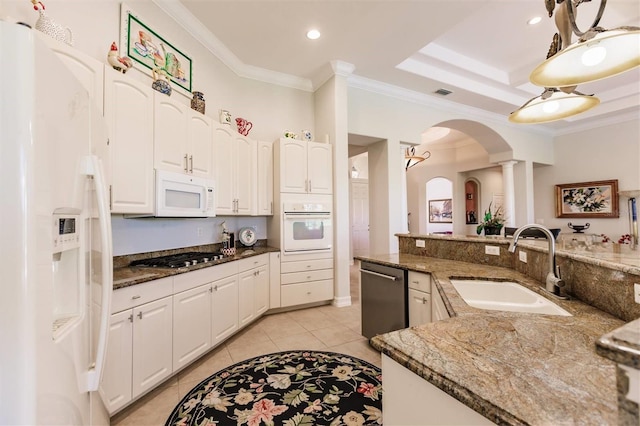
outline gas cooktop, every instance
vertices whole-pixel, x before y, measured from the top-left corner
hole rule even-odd
[[[174,255],[170,255],[153,258],[137,260],[131,263],[130,266],[153,267],[167,267],[171,268],[186,267],[202,263],[206,263],[221,259],[224,256],[220,253],[187,252]]]

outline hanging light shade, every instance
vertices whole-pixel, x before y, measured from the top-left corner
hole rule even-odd
[[[521,107],[509,115],[509,121],[516,123],[529,124],[550,122],[561,119],[584,112],[594,107],[600,103],[599,99],[592,95],[586,95],[574,90],[572,93],[566,93],[556,88],[548,88],[540,95],[533,98],[527,102]]]
[[[604,30],[600,28],[593,28],[583,35],[579,40],[549,58],[535,68],[530,75],[530,81],[534,84],[544,87],[561,87],[572,86],[598,80],[619,74],[632,69],[640,65],[640,28],[634,27],[623,27],[611,30]]]
[[[559,8],[555,15],[555,21],[558,31],[551,46],[546,60],[531,72],[530,81],[534,84],[544,87],[562,87],[573,86],[602,79],[622,73],[640,65],[640,27],[626,26],[608,30],[598,26],[608,0],[601,0],[595,18],[588,29],[584,32],[579,29],[576,23],[576,9],[584,0],[557,0]],[[555,0],[544,0],[550,17],[554,14]],[[571,43],[572,33],[579,38],[577,42]],[[555,40],[559,37],[559,45]]]
[[[405,148],[405,157],[406,165],[405,170],[406,170],[427,159],[432,155],[429,151],[425,151],[422,155],[417,155],[415,152],[415,147]]]

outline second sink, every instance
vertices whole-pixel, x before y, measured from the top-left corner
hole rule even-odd
[[[550,315],[571,316],[571,314],[556,304],[537,293],[526,288],[518,283],[507,281],[473,280],[466,280],[452,279],[451,282],[456,290],[469,306],[483,309],[516,312],[546,314]]]

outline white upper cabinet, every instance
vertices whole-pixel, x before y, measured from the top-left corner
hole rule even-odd
[[[332,194],[332,145],[284,138],[278,141],[276,152],[276,157],[278,161],[279,175],[279,191],[286,193],[307,193]]]
[[[256,172],[257,154],[257,145],[255,141],[241,135],[228,126],[220,126],[215,128],[214,137],[214,162],[216,185],[216,215],[256,215],[257,176]]]
[[[155,168],[180,173],[189,174],[210,179],[214,179],[213,166],[213,144],[212,137],[213,121],[209,118],[181,103],[159,92],[154,92],[154,135],[155,139],[154,162]]]
[[[273,215],[273,143],[269,142],[257,141],[257,148],[257,215]]]
[[[107,171],[109,176],[112,213],[148,214],[153,212],[154,186],[153,154],[154,150],[153,131],[153,91],[150,86],[142,84],[106,66],[104,76],[104,114],[109,136]]]
[[[329,194],[333,193],[332,182],[332,147],[330,144],[311,142],[307,142],[308,172],[308,192],[312,193]]]
[[[103,114],[103,73],[104,67],[103,63],[81,52],[75,48],[52,38],[39,32],[34,32],[34,34],[38,34],[48,47],[52,49],[87,91],[95,106],[101,115]]]

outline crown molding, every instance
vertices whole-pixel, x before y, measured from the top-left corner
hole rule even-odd
[[[269,70],[245,64],[232,52],[213,34],[180,2],[176,0],[152,0],[159,8],[172,18],[216,57],[221,61],[238,76],[263,82],[305,91],[310,92],[314,91],[312,83],[309,79]]]
[[[525,129],[530,132],[548,136],[564,135],[634,120],[638,120],[638,111],[633,111],[609,117],[600,118],[592,117],[564,123],[561,128],[556,125],[521,125],[510,123],[506,116],[443,99],[437,99],[430,95],[359,76],[353,74],[355,66],[347,62],[336,60],[329,64],[335,75],[347,77],[348,86],[449,112],[457,116],[464,116],[485,123],[491,123],[520,130]],[[308,92],[313,92],[331,77],[329,69],[314,82],[309,79],[269,70],[244,63],[213,34],[178,0],[151,0],[174,20],[239,77],[250,79]]]

